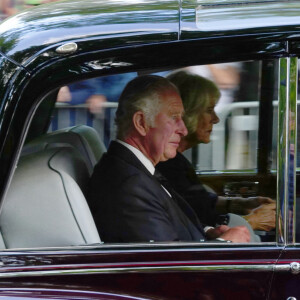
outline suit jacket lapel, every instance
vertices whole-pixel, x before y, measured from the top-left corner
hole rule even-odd
[[[123,145],[115,141],[112,141],[109,147],[107,152],[109,155],[113,155],[125,161],[131,165],[134,166],[149,176],[158,186],[163,191],[162,195],[170,201],[175,202],[175,206],[176,204],[184,214],[205,237],[205,234],[203,228],[194,211],[184,199],[177,193],[173,190],[171,193],[172,197],[169,196],[163,189],[160,183],[155,176],[151,174],[148,170],[134,154],[127,148]]]
[[[133,166],[134,166],[148,175],[148,176],[153,177],[153,176],[143,164],[130,150],[120,143],[116,142],[117,141],[112,141],[109,147],[107,152],[111,155],[117,156],[119,158],[125,161],[129,164]]]

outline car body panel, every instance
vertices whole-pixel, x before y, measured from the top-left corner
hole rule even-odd
[[[233,250],[218,247],[207,249],[203,247],[192,246],[183,248],[179,246],[175,247],[170,245],[171,249],[157,245],[139,250],[142,245],[126,250],[120,245],[118,250],[112,246],[90,250],[82,250],[66,252],[61,254],[49,251],[32,253],[27,257],[23,253],[19,255],[6,253],[3,258],[4,265],[0,277],[0,288],[9,288],[11,281],[19,288],[31,285],[41,288],[45,288],[51,282],[50,288],[62,286],[70,286],[74,289],[81,290],[112,292],[116,294],[129,295],[134,291],[134,295],[147,298],[174,299],[206,299],[210,296],[214,299],[224,299],[234,296],[252,299],[266,299],[273,274],[273,268],[281,249],[274,246],[271,252],[269,248],[253,249],[237,247]]]
[[[272,20],[267,27],[254,23],[251,14],[243,14],[245,22],[234,28],[228,27],[231,14],[223,4],[200,10],[200,1],[147,1],[138,0],[126,3],[122,1],[69,0],[38,7],[24,12],[0,24],[0,166],[0,193],[3,197],[10,180],[32,116],[39,102],[48,92],[65,84],[81,79],[121,72],[156,70],[195,64],[230,61],[233,57],[238,61],[249,59],[274,59],[299,53],[297,20],[284,2],[277,3],[287,19],[283,27],[279,26],[272,11],[265,11],[264,18]],[[269,294],[273,297],[286,294],[282,292],[274,293],[290,280],[289,263],[300,257],[298,248],[282,253],[285,244],[242,245],[182,243],[154,244],[98,245],[72,248],[7,250],[0,253],[0,297],[25,298],[128,299],[139,297],[154,299],[234,299],[240,297],[244,299],[268,299]],[[79,50],[63,54],[56,53],[56,48],[69,42],[76,42]],[[209,8],[212,14],[208,20],[214,30],[202,26]],[[275,185],[274,176],[259,178],[268,181],[270,186]],[[220,25],[219,19],[226,13],[227,17],[226,23]],[[292,5],[296,13],[299,9],[296,3]],[[257,175],[251,176],[246,174],[247,178],[258,179]],[[274,273],[275,279],[270,293]],[[217,26],[225,26],[217,31]],[[236,174],[230,178],[236,180]]]
[[[285,299],[291,297],[299,298],[300,294],[299,287],[300,279],[299,275],[299,271],[300,255],[299,244],[294,245],[286,247],[285,251],[283,251],[278,261],[277,266],[281,266],[285,264],[295,264],[293,271],[282,273],[275,273],[271,292],[270,299]]]

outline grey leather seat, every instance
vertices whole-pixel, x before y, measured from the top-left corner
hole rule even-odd
[[[38,151],[48,148],[56,148],[65,146],[70,145],[77,149],[81,154],[86,163],[90,176],[95,165],[100,159],[103,153],[106,152],[106,148],[104,144],[100,139],[95,129],[91,127],[84,125],[78,125],[76,126],[70,127],[46,134],[30,142],[24,146],[22,153],[27,154]]]
[[[61,147],[59,148],[52,148],[25,155],[21,157],[8,192],[4,202],[0,218],[0,226],[4,244],[6,248],[24,248],[80,245],[96,243],[101,242],[91,213],[81,189],[85,188],[89,175],[89,171],[79,151],[72,147]]]

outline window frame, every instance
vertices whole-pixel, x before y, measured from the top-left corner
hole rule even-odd
[[[277,141],[278,145],[277,160],[277,223],[276,227],[277,231],[277,244],[290,245],[295,244],[296,224],[295,215],[296,217],[296,172],[297,134],[295,124],[297,124],[297,89],[298,67],[298,57],[287,57],[280,59],[279,97],[278,120],[278,136]],[[279,228],[283,228],[283,230],[279,230]]]
[[[24,91],[15,94],[19,97],[28,97],[30,88],[36,84],[37,80],[40,82],[40,73],[43,73],[42,78],[45,78],[58,67],[54,75],[49,77],[49,78],[53,80],[52,84],[48,86],[47,92],[59,85],[63,85],[67,83],[66,79],[71,82],[76,80],[81,75],[83,75],[83,79],[91,78],[101,74],[110,73],[106,70],[100,72],[99,70],[83,70],[82,66],[98,57],[104,57],[103,60],[107,59],[105,56],[109,57],[113,56],[115,52],[120,55],[120,57],[125,58],[128,53],[132,56],[138,48],[140,55],[136,61],[142,62],[141,55],[146,58],[153,46],[158,51],[163,46],[159,45],[146,45],[148,46],[132,47],[126,48],[126,51],[117,49],[112,51],[107,51],[104,56],[102,50],[101,55],[98,53],[87,54],[79,57],[71,57],[65,60],[68,64],[64,64],[64,60],[60,60],[56,62],[52,62],[47,66],[44,65],[40,70],[36,68],[36,72],[32,76]],[[26,103],[26,107],[31,107],[26,111],[31,111],[31,115],[30,113],[23,122],[24,126],[19,132],[19,136],[23,137],[19,141],[18,150],[15,154],[13,166],[15,166],[17,162],[17,157],[19,156],[25,136],[27,130],[33,113],[36,109],[38,104],[45,92],[41,93],[42,84],[31,103]],[[201,47],[201,41],[184,41],[186,42],[166,43],[162,45],[168,49],[176,46],[174,51],[175,57],[180,57],[179,53],[184,53],[185,48],[195,44]],[[254,51],[252,46],[250,58],[255,59],[264,59],[269,56],[274,59],[278,57],[278,53],[270,53],[261,55]],[[228,52],[224,57],[218,58],[218,62],[229,62],[233,54]],[[131,66],[124,67],[124,70],[131,71],[138,66],[138,62],[134,62]],[[215,243],[197,243],[197,247],[209,247]],[[241,53],[240,56],[237,56],[237,61],[241,60],[245,57],[245,53]],[[178,66],[187,65],[191,58],[185,60]],[[188,243],[184,244],[178,243],[177,247],[185,247],[191,245]],[[262,44],[258,43],[259,48],[269,44],[265,40]],[[214,41],[204,42],[204,44],[209,44],[211,48]],[[69,65],[68,73],[64,72],[60,73],[62,69],[66,70]],[[201,62],[203,58],[195,60],[195,64]],[[181,44],[185,46],[177,53],[178,50]],[[209,58],[207,63],[213,63],[212,58]],[[80,62],[81,65],[74,65],[74,62]],[[150,64],[148,60],[145,64],[145,67]],[[12,122],[15,122],[16,116],[15,115]],[[24,88],[22,85],[17,89]],[[278,46],[283,43],[278,42]],[[142,50],[146,49],[145,54]],[[265,247],[266,243],[261,246]],[[81,70],[81,74],[77,72]],[[275,243],[271,243],[273,247]],[[150,245],[151,249],[154,245]],[[11,170],[11,177],[13,172]],[[23,104],[18,106],[22,107]],[[219,42],[215,44],[221,44]],[[196,243],[190,243],[193,245]],[[257,247],[253,247],[254,250]],[[123,246],[128,247],[128,245]],[[65,78],[62,75],[64,74]]]

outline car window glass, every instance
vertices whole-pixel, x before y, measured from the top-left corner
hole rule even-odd
[[[296,126],[297,130],[296,131],[297,139],[296,150],[297,148],[296,155],[296,208],[295,212],[296,224],[296,233],[295,237],[297,243],[300,243],[300,208],[299,210],[300,203],[299,190],[300,186],[299,181],[300,161],[300,131],[299,133],[300,123],[299,108],[300,100],[299,102],[300,97],[299,96],[300,90],[299,77],[300,79],[299,72],[299,57],[298,59],[298,82],[297,86],[298,90],[297,97],[297,122]]]
[[[116,138],[116,130],[114,121],[120,95],[127,83],[139,74],[135,72],[99,77],[85,80],[61,87],[45,99],[46,105],[42,105],[38,112],[38,117],[34,118],[25,144],[23,148],[18,171],[14,176],[12,188],[17,194],[30,195],[31,191],[25,188],[30,186],[22,172],[29,166],[32,170],[32,177],[42,181],[47,176],[50,185],[63,184],[63,196],[50,186],[46,194],[51,202],[51,197],[65,197],[66,191],[68,200],[72,202],[67,190],[70,186],[77,202],[85,199],[88,187],[88,180],[96,163],[107,149],[110,142]],[[221,96],[214,109],[220,121],[213,127],[210,144],[201,144],[183,153],[195,171],[195,176],[200,175],[201,188],[214,199],[223,198],[222,204],[215,212],[218,216],[214,224],[227,224],[228,219],[226,215],[231,204],[225,197],[245,197],[261,195],[275,199],[276,174],[272,175],[265,184],[247,172],[256,168],[258,163],[257,158],[260,94],[262,93],[261,84],[262,61],[249,61],[225,63],[214,65],[189,66],[164,72],[154,73],[165,77],[183,70],[189,73],[198,75],[213,81],[221,91]],[[53,219],[50,223],[58,228],[64,225],[71,240],[64,240],[63,231],[57,230],[62,235],[57,238],[57,232],[49,235],[47,241],[42,241],[42,246],[62,246],[101,243],[101,237],[97,236],[95,226],[89,225],[87,237],[83,229],[78,232]],[[37,194],[30,198],[36,210],[31,210],[26,220],[45,219],[50,215],[48,206],[38,210],[38,206],[34,204],[42,191],[36,191]],[[266,229],[256,228],[253,233],[259,237],[257,241],[268,242],[275,242],[274,225]],[[4,242],[8,248],[39,247],[34,238],[28,239],[19,246],[20,236],[16,236],[10,243]],[[245,217],[251,210],[240,209],[236,203],[234,213],[242,217],[244,224],[251,227],[251,222]],[[242,171],[233,178],[225,179],[216,171],[234,170]],[[60,201],[53,201],[53,207],[61,212],[55,218],[67,219]],[[9,220],[12,209],[17,204],[12,202],[4,211]],[[36,136],[49,122],[50,112],[51,118],[47,132],[37,137]],[[39,166],[42,161],[56,174],[50,173]],[[4,236],[12,234],[13,227],[7,226],[4,230]],[[274,111],[276,111],[276,82],[274,82]],[[213,170],[208,179],[205,175],[207,170]],[[199,209],[198,204],[191,203],[194,210]],[[87,219],[91,216],[85,203]],[[275,160],[272,159],[272,171],[276,166]],[[20,188],[15,186],[16,181],[21,181]],[[276,145],[276,138],[273,131],[273,144]],[[22,207],[20,206],[20,220],[23,215]],[[13,195],[8,194],[8,198],[18,199]],[[45,113],[45,124],[42,124],[43,116]],[[239,218],[233,226],[239,225]],[[272,120],[276,125],[276,116]],[[276,151],[275,145],[271,151]],[[240,173],[244,175],[241,181]],[[37,131],[35,126],[41,127]],[[45,224],[45,231],[49,230]],[[77,189],[80,195],[78,200]],[[39,171],[34,171],[35,166]],[[75,210],[75,215],[80,212]]]
[[[126,85],[129,81],[137,76],[136,72],[120,74],[96,78],[74,83],[61,88],[58,95],[55,112],[49,129],[50,132],[67,127],[82,124],[95,128],[99,136],[107,147],[109,142],[115,138],[114,116],[118,103],[119,96]]]
[[[220,119],[219,123],[215,125],[212,134],[210,144],[200,144],[187,154],[192,161],[195,167],[199,172],[217,170],[215,171],[238,170],[255,170],[257,167],[257,158],[259,118],[259,101],[261,98],[261,75],[262,61],[247,61],[244,62],[221,64],[207,66],[195,67],[199,72],[203,69],[210,72],[210,76],[219,86],[221,93],[221,97],[215,108],[216,112]],[[277,80],[274,80],[274,86],[272,87],[274,92],[273,114],[276,118],[273,118],[273,128],[277,127]],[[272,155],[271,164],[274,169],[276,166],[276,150],[277,132],[273,129],[272,150]],[[223,76],[217,81],[218,72]],[[275,67],[273,77],[277,73],[277,67]],[[214,73],[208,70],[214,70]]]

